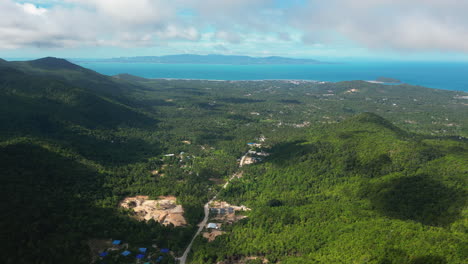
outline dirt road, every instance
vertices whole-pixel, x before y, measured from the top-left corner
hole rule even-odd
[[[198,224],[199,228],[195,234],[181,257],[175,259],[180,262],[178,263],[181,264],[186,264],[186,260],[195,239],[199,236],[201,232],[207,224],[209,216],[209,204],[216,200],[218,194],[216,194],[213,198],[204,205],[204,213],[205,215],[202,221]],[[236,174],[233,174],[229,180],[224,184],[223,189],[226,189],[230,182],[235,178]],[[239,167],[242,167],[244,165],[243,163],[248,154],[249,153],[245,153],[242,157],[240,162]]]

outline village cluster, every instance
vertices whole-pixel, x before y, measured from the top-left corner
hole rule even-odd
[[[210,211],[210,222],[206,226],[206,231],[202,235],[210,242],[214,240],[218,236],[224,234],[223,227],[224,224],[232,224],[247,217],[239,212],[249,211],[250,209],[243,205],[239,206],[231,205],[226,202],[222,201],[214,201],[209,205]]]
[[[171,250],[167,248],[162,248],[158,249],[157,245],[153,245],[152,248],[146,248],[142,247],[135,250],[129,250],[129,246],[128,243],[124,243],[120,240],[113,240],[111,247],[98,253],[98,255],[101,261],[120,258],[124,258],[128,261],[134,259],[138,263],[142,262],[144,264],[158,263],[162,262],[165,257],[167,257]]]

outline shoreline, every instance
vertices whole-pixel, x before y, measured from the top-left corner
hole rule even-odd
[[[428,89],[446,91],[456,92],[468,94],[468,91],[449,89],[438,88],[419,85],[402,82],[400,83],[388,83],[370,80],[354,80],[332,81],[324,81],[301,79],[264,79],[242,80],[231,80],[209,79],[182,78],[147,78],[136,76],[137,77],[145,79],[149,81],[156,81],[160,80],[169,81],[197,81],[220,82],[227,82],[231,83],[242,82],[251,82],[276,81],[290,83],[298,85],[301,84],[305,84],[309,83],[320,84],[334,83],[345,82],[359,81],[368,83],[373,84],[389,86],[394,86],[407,85],[411,86],[424,88]],[[120,75],[118,74],[116,75],[107,75],[113,77]]]

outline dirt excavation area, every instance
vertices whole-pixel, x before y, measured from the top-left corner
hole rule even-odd
[[[213,201],[210,205],[211,220],[218,222],[229,223],[227,224],[232,224],[242,219],[247,218],[245,217],[247,216],[243,215],[236,214],[236,212],[248,211],[251,209],[244,206],[239,206],[231,205],[226,202],[222,201]]]
[[[149,196],[136,196],[134,197],[128,197],[123,200],[120,204],[121,207],[128,209],[132,209],[135,213],[135,217],[139,220],[143,221],[148,221],[152,219],[166,226],[171,224],[175,226],[184,226],[187,224],[186,220],[183,215],[184,214],[184,210],[182,206],[177,204],[177,198],[173,196],[162,196],[158,197],[158,200],[149,200]]]
[[[217,236],[219,236],[225,234],[226,232],[218,230],[211,230],[210,232],[206,232],[202,233],[203,237],[207,239],[209,243],[215,240]]]

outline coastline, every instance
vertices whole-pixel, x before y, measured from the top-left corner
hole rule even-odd
[[[102,74],[113,76],[118,74],[125,73],[143,78],[155,80],[159,79],[163,80],[212,81],[295,81],[312,83],[317,82],[337,82],[357,80],[374,82],[380,76],[389,76],[401,80],[401,84],[407,84],[435,89],[468,92],[468,77],[465,73],[468,69],[468,64],[455,64],[445,65],[421,63],[402,63],[397,65],[385,63],[360,63],[308,65],[224,65],[202,64],[166,64],[144,63],[96,63],[89,62],[77,64]],[[391,83],[391,84],[383,83],[387,85],[398,85]]]

